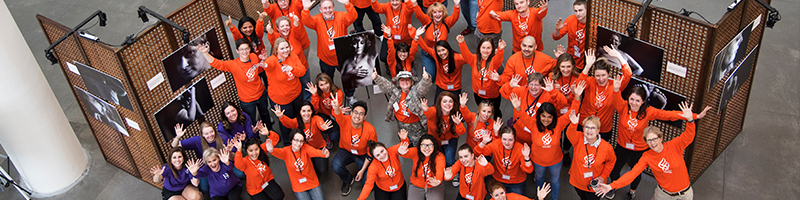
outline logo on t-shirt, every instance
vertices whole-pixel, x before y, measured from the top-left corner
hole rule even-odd
[[[222,176],[224,179],[228,179],[229,178],[229,174],[226,172],[227,173],[223,173]]]
[[[258,67],[257,65],[254,65],[250,67],[246,73],[247,78],[248,76],[248,81],[246,82],[250,82],[255,81],[256,73],[256,71]]]
[[[288,77],[287,81],[288,80],[293,80],[295,77],[291,71],[293,69],[292,67],[288,65],[284,65],[284,67],[283,65],[281,69]]]
[[[512,163],[510,159],[510,156],[506,157],[505,156],[502,160],[502,164],[505,168],[509,168],[510,167]]]
[[[304,132],[306,139],[307,142],[309,142],[313,141],[313,137],[312,139],[313,134],[310,130],[310,128],[307,128]]]
[[[352,135],[351,138],[351,144],[353,147],[357,147],[359,146],[358,144],[360,141],[360,135]]]
[[[533,67],[532,65],[531,65],[527,67],[525,71],[527,75],[530,75],[532,73],[536,72],[536,71]]]
[[[327,33],[329,38],[327,39],[331,42],[332,42],[335,34],[335,29],[334,31],[333,27],[329,27],[331,28],[328,28]]]
[[[659,167],[663,172],[664,173],[670,174],[673,172],[670,169],[670,165],[668,161],[664,158],[662,158],[658,165]]]
[[[390,177],[394,177],[395,175],[395,169],[390,165],[391,166],[387,166],[385,170],[385,174]]]
[[[605,91],[599,93],[595,92],[596,95],[595,96],[596,100],[595,105],[597,108],[603,107],[603,102],[606,98]]]
[[[443,67],[444,72],[446,73],[448,71],[449,67],[449,65],[448,64],[444,64]]]
[[[560,87],[561,92],[566,96],[569,96],[570,95],[572,91],[571,90],[571,86],[569,84],[565,84]]]
[[[426,163],[422,166],[423,170],[423,174],[424,173],[426,177],[429,177],[431,172],[430,167],[428,163]]]
[[[551,148],[552,137],[550,135],[552,134],[543,134],[545,135],[541,138],[543,143],[542,149],[543,148]]]
[[[464,175],[465,183],[470,184],[472,184],[472,179],[473,173],[471,172],[469,173],[468,173]]]
[[[594,154],[590,154],[584,157],[584,167],[589,168],[591,168],[591,165],[594,164],[595,160],[595,156]]]
[[[636,128],[638,125],[638,120],[634,118],[630,118],[629,116],[629,120],[627,122],[628,127],[627,129],[632,132],[636,131],[635,130],[635,126]]]
[[[526,21],[522,22],[520,18],[519,20],[519,24],[518,27],[519,27],[521,32],[523,35],[527,35],[528,33],[528,25],[527,23],[528,19],[526,16]]]
[[[296,158],[296,161],[294,163],[296,170],[296,171],[300,172],[298,171],[303,171],[304,167],[304,163],[300,158]]]
[[[401,27],[399,27],[400,21],[400,15],[396,15],[398,16],[394,16],[392,19],[393,23],[394,23],[393,28],[395,28],[396,29]],[[397,34],[399,34],[398,32]]]
[[[474,133],[473,141],[476,142],[482,142],[483,138],[484,137],[489,134],[487,132],[485,129],[477,129],[479,130],[475,130]]]

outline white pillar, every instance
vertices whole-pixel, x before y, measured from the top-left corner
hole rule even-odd
[[[8,155],[24,181],[35,193],[42,194],[54,193],[69,186],[82,175],[88,164],[88,159],[59,104],[16,23],[5,3],[0,3],[0,23],[5,24],[5,30],[0,32],[0,99],[0,143]],[[35,51],[42,53],[42,49]]]

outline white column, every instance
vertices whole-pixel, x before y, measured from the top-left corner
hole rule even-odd
[[[0,3],[0,23],[6,26],[0,33],[0,143],[8,155],[24,181],[35,193],[44,194],[57,192],[69,186],[79,178],[87,167],[88,159],[59,104],[16,23],[5,3]],[[35,52],[43,53],[42,48]]]

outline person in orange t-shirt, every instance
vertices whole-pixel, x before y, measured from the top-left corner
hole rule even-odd
[[[241,149],[234,154],[234,166],[245,173],[247,183],[245,184],[247,192],[252,199],[283,199],[285,195],[282,189],[274,179],[268,156],[260,148],[261,142],[256,138],[249,138],[244,141],[240,141],[236,139],[232,139],[231,141],[236,149]],[[279,140],[279,134],[271,131],[262,126],[262,133],[272,140],[272,145],[276,145]]]
[[[580,69],[584,69],[584,58],[585,34],[587,7],[587,0],[576,0],[573,4],[574,15],[570,15],[565,21],[559,18],[555,25],[555,30],[552,35],[553,40],[560,40],[563,36],[568,35],[568,40],[567,53],[573,55],[573,59],[578,63],[577,67]]]
[[[492,175],[494,179],[502,183],[507,188],[509,192],[525,195],[526,182],[527,174],[532,173],[534,168],[530,157],[531,150],[529,145],[516,142],[515,137],[515,130],[511,127],[506,126],[500,129],[500,140],[493,140],[491,136],[485,134],[482,142],[478,144],[475,149],[475,153],[486,156],[492,156],[495,169]]]
[[[609,80],[612,78],[610,73],[611,66],[604,57],[596,60],[594,50],[590,49],[587,52],[586,59],[588,67],[584,68],[579,80],[586,80],[586,85],[582,105],[580,109],[581,119],[591,116],[596,116],[601,120],[600,135],[605,141],[610,141],[612,134],[614,109],[615,101],[612,96],[614,92],[613,82],[621,80],[622,90],[628,85],[632,75],[630,68],[621,56],[617,51],[605,46],[604,49],[616,59],[620,60],[622,64],[622,77],[616,80]],[[589,78],[588,74],[589,70],[594,70],[594,76]]]
[[[268,39],[273,46],[278,38],[283,38],[287,40],[292,47],[292,54],[296,55],[304,66],[308,69],[309,65],[306,53],[304,53],[308,45],[302,48],[301,47],[302,43],[301,43],[297,33],[305,32],[305,28],[300,24],[298,16],[292,16],[291,20],[286,16],[282,16],[275,20],[275,25],[277,26],[276,31],[271,28],[272,24],[267,24]],[[307,85],[310,80],[310,70],[307,70],[299,79],[303,89],[307,89]],[[306,90],[302,91],[302,100],[310,101],[311,94]]]
[[[502,124],[501,118],[493,119],[494,108],[491,106],[491,102],[482,102],[478,104],[478,109],[477,113],[474,113],[469,110],[466,105],[468,98],[466,93],[462,93],[459,97],[460,101],[460,110],[464,117],[464,122],[467,126],[467,136],[466,143],[475,149],[479,143],[482,142],[485,135],[490,135],[492,139],[500,139],[499,129],[501,128]]]
[[[284,160],[288,175],[294,192],[298,199],[304,199],[323,200],[323,193],[317,176],[314,167],[308,167],[307,163],[312,163],[311,158],[320,157],[328,158],[331,155],[327,149],[319,150],[305,144],[305,138],[303,130],[295,129],[291,135],[291,145],[283,148],[274,148],[272,140],[268,138],[266,143],[262,144],[262,148],[279,159]]]
[[[693,192],[683,154],[685,148],[692,143],[696,132],[695,118],[698,118],[712,107],[707,107],[699,114],[695,115],[691,112],[692,106],[685,102],[680,105],[682,112],[681,117],[687,121],[685,131],[679,136],[667,142],[664,142],[664,134],[658,127],[652,126],[645,128],[643,138],[647,143],[650,149],[643,153],[641,158],[630,171],[626,173],[619,179],[609,184],[600,184],[596,193],[601,196],[607,193],[613,189],[618,189],[624,187],[629,184],[637,177],[649,166],[658,184],[655,190],[654,199],[658,200],[675,199],[693,199]]]
[[[334,45],[333,38],[344,36],[348,34],[347,27],[356,20],[357,14],[352,4],[349,3],[349,0],[336,0],[345,5],[346,12],[335,11],[334,3],[330,0],[322,0],[319,4],[320,14],[312,17],[309,11],[312,5],[311,0],[303,0],[303,10],[301,13],[301,20],[304,25],[309,28],[316,31],[317,35],[317,55],[319,59],[320,68],[321,72],[326,74],[332,78],[336,78],[334,74],[339,65]]]
[[[407,200],[407,189],[399,158],[398,148],[401,148],[401,145],[408,146],[408,142],[400,143],[388,148],[381,142],[370,141],[367,145],[369,150],[368,153],[373,160],[366,175],[366,181],[364,187],[357,199],[360,200],[365,200],[373,190],[373,188],[377,188],[374,192],[375,199],[386,200]]]
[[[416,17],[424,26],[417,31],[422,30],[424,31],[421,35],[418,31],[416,34],[415,41],[419,37],[423,38],[420,44],[429,47],[440,46],[438,41],[447,41],[449,30],[458,20],[458,13],[460,9],[459,2],[462,0],[454,0],[455,5],[451,15],[449,15],[446,7],[440,3],[433,3],[427,11],[422,11],[416,3],[412,3]],[[423,51],[421,59],[423,67],[432,75],[432,80],[437,84],[438,68],[432,67],[442,63],[440,63],[432,56],[437,55],[437,51]]]
[[[444,198],[444,187],[440,185],[444,180],[444,170],[446,163],[439,146],[438,141],[435,137],[429,134],[425,134],[420,138],[418,143],[413,145],[417,147],[408,147],[408,132],[404,130],[400,130],[398,134],[401,140],[401,147],[397,149],[401,157],[412,159],[413,164],[412,171],[412,175],[410,179],[411,184],[408,190],[408,199],[418,199],[441,200]]]
[[[384,3],[380,3],[375,0],[371,0],[372,7],[376,13],[384,14],[386,20],[385,24],[381,25],[381,29],[384,35],[382,42],[379,56],[379,60],[385,64],[388,64],[388,59],[392,58],[391,51],[395,46],[387,43],[391,42],[395,44],[404,43],[408,45],[416,46],[411,44],[415,32],[408,32],[407,26],[411,23],[414,10],[411,2],[400,0],[389,0],[389,2]],[[389,64],[387,67],[391,70],[396,65]],[[397,71],[391,74],[393,78]],[[416,55],[415,53],[410,55]]]
[[[405,71],[412,72],[412,76],[416,70],[413,68],[415,56],[419,48],[418,45],[419,40],[414,40],[410,44],[394,39],[385,39],[381,52],[382,54],[387,53],[388,55],[383,55],[388,70],[388,74],[393,78],[401,71]],[[389,26],[384,25],[383,27],[386,38],[397,38]],[[414,32],[411,33],[416,33],[416,29],[409,25],[408,25],[406,30]],[[385,46],[390,46],[390,48]]]
[[[555,60],[549,56],[539,51],[535,51],[536,42],[532,36],[526,36],[522,41],[521,48],[521,52],[514,53],[506,62],[506,66],[500,78],[500,84],[507,84],[516,74],[522,77],[526,77],[537,72],[546,75],[550,73],[555,64]],[[518,84],[523,85],[527,85],[527,80],[521,78]]]
[[[520,45],[526,36],[530,36],[535,37],[536,51],[543,51],[543,45],[541,33],[542,33],[542,20],[547,15],[548,7],[548,1],[540,1],[539,7],[529,7],[529,0],[514,0],[514,4],[517,10],[510,10],[497,13],[493,11],[489,14],[494,18],[501,21],[508,21],[512,23],[513,43],[513,52],[517,52],[521,51]]]
[[[308,145],[317,149],[322,149],[326,147],[326,143],[322,136],[321,132],[329,130],[332,126],[333,122],[332,120],[324,120],[319,116],[314,114],[315,112],[310,102],[304,101],[303,100],[296,116],[300,116],[296,119],[284,115],[284,111],[276,104],[273,112],[282,124],[287,127],[293,129],[302,129],[305,136],[305,140]],[[312,158],[313,165],[318,176],[326,174],[328,169],[328,158]]]
[[[351,185],[356,181],[360,181],[367,170],[371,161],[367,154],[368,150],[367,145],[369,141],[378,141],[375,129],[370,123],[365,121],[366,115],[368,110],[366,102],[358,101],[353,104],[352,110],[347,118],[341,107],[334,107],[334,115],[335,121],[339,124],[342,138],[339,142],[340,149],[335,156],[331,165],[334,171],[342,181],[341,195],[348,196],[351,190]],[[346,166],[352,163],[356,163],[359,168],[359,170],[354,178]],[[335,105],[339,105],[339,98],[333,98],[331,102]]]
[[[490,194],[489,194],[492,198],[489,200],[532,200],[525,196],[514,193],[506,193],[506,189],[504,187],[500,182],[496,181],[491,181],[488,185],[489,190]],[[537,190],[537,199],[540,200],[544,200],[544,199],[550,191],[550,185],[545,183],[544,186],[539,186]],[[551,199],[556,199],[555,197]]]
[[[491,102],[497,117],[502,118],[502,113],[500,109],[501,98],[499,92],[500,84],[500,75],[496,72],[503,65],[503,57],[505,50],[506,43],[502,39],[498,42],[494,42],[493,37],[485,37],[478,42],[479,46],[477,48],[478,55],[472,54],[464,41],[464,35],[459,35],[456,37],[464,59],[472,68],[472,89],[476,104],[484,102]]]
[[[501,38],[502,34],[502,30],[501,21],[497,20],[489,14],[496,11],[502,11],[503,4],[503,0],[478,0],[478,11],[476,20],[476,24],[477,30],[475,33],[476,38],[480,41],[485,37],[491,37],[496,44]]]
[[[477,200],[484,199],[486,192],[484,180],[484,177],[488,176],[494,173],[494,169],[493,165],[489,163],[483,155],[477,156],[475,154],[470,146],[466,144],[462,144],[458,149],[459,161],[451,167],[445,168],[444,175],[445,180],[450,180],[459,177],[465,183],[458,186],[459,190],[459,194],[456,199],[459,200]],[[455,174],[460,174],[460,176],[453,177]]]
[[[582,200],[593,199],[600,199],[594,194],[597,183],[605,183],[613,168],[616,158],[611,145],[600,137],[599,132],[601,125],[601,121],[595,116],[591,116],[584,119],[582,123],[583,127],[583,132],[577,131],[580,115],[574,110],[570,110],[569,118],[572,124],[567,129],[566,135],[574,148],[574,154],[569,173],[570,175],[570,183],[575,189],[578,195]],[[576,87],[574,92],[576,97],[580,97],[584,88],[580,87]],[[573,105],[578,104],[579,100],[573,100]]]
[[[337,107],[342,106],[341,103],[334,105],[332,99],[333,96],[339,99],[343,99],[343,93],[328,75],[324,73],[318,73],[313,83],[309,83],[306,90],[312,94],[311,101],[310,101],[319,116],[326,120],[333,120],[333,107]],[[326,143],[326,148],[330,150],[333,146],[339,142],[340,130],[338,123],[333,123],[331,128],[323,132],[327,134]]]
[[[432,55],[437,55],[435,65],[425,65],[423,59],[423,68],[430,74],[429,68],[434,68],[436,75],[431,74],[432,78],[437,87],[435,96],[438,96],[441,92],[446,91],[456,94],[461,93],[462,85],[462,66],[467,63],[460,53],[454,51],[448,42],[442,40],[438,40],[434,48],[432,48],[425,43],[427,42],[419,42],[419,47],[424,51]],[[417,29],[417,36],[423,35],[425,28]],[[414,40],[419,40],[416,36]],[[436,76],[440,78],[435,79]]]
[[[521,101],[521,108],[524,108],[523,112],[527,114],[530,118],[536,116],[537,111],[542,104],[549,101],[552,104],[557,104],[568,101],[560,93],[554,90],[553,82],[549,78],[545,78],[541,73],[535,72],[528,75],[528,85],[522,87],[517,84],[522,78],[521,76],[517,75],[509,81],[509,83],[502,86],[500,92],[503,97],[510,100],[512,96],[518,97]],[[509,120],[509,126],[514,127],[517,131],[517,140],[522,143],[531,144],[531,135],[532,131],[535,127],[534,124],[516,123],[519,119],[515,117]]]
[[[218,60],[208,53],[209,50],[207,45],[198,45],[198,51],[202,52],[212,67],[222,71],[230,72],[233,77],[242,110],[250,116],[252,124],[256,124],[256,116],[260,115],[260,120],[265,121],[270,121],[268,106],[267,94],[261,79],[256,75],[265,70],[257,55],[253,53],[249,41],[245,39],[240,39],[235,41],[236,51],[238,54],[238,59],[224,61]],[[258,115],[255,111],[258,110]]]
[[[428,134],[433,135],[441,143],[446,160],[448,166],[452,166],[456,160],[456,148],[458,144],[458,137],[465,132],[464,126],[461,123],[463,119],[461,112],[456,108],[460,107],[460,103],[456,101],[456,97],[453,93],[447,92],[443,92],[437,96],[435,106],[427,107],[428,103],[427,99],[420,99],[424,113],[427,119]],[[457,178],[454,182],[458,182]]]
[[[278,18],[285,16],[289,18],[300,17],[301,13],[304,9],[302,0],[277,0],[275,4],[271,4],[270,1],[266,1],[262,0],[262,7],[265,13],[267,13],[273,21],[274,24],[278,24],[277,21]],[[302,47],[303,53],[305,57],[308,57],[310,42],[307,32],[303,28],[302,31],[297,31],[294,35]],[[280,27],[276,26],[271,28],[278,32]],[[271,38],[269,42],[274,42]],[[271,29],[266,31],[272,31]]]
[[[267,15],[266,13],[258,12],[259,16],[257,20],[253,20],[253,19],[247,16],[244,17],[239,20],[239,28],[233,24],[231,16],[230,18],[224,22],[225,26],[228,27],[232,34],[234,41],[241,39],[246,39],[254,49],[254,54],[259,55],[262,60],[268,56],[268,51],[266,51],[264,43],[262,40],[264,33],[264,19]]]
[[[286,39],[282,38],[278,38],[273,46],[273,55],[267,58],[265,62],[266,66],[265,71],[269,76],[272,83],[267,87],[270,98],[270,104],[274,104],[280,107],[287,112],[287,117],[294,118],[302,98],[300,95],[302,90],[301,82],[298,78],[307,72],[307,67],[303,65],[297,56],[292,53],[292,47]],[[283,138],[288,138],[291,129],[279,123]],[[284,139],[284,145],[288,146],[291,142]]]
[[[565,97],[567,99],[573,99],[572,89],[579,81],[579,76],[580,72],[576,66],[575,68],[575,62],[572,55],[566,53],[562,53],[557,56],[555,68],[556,67],[558,68],[550,73],[550,77],[554,82],[554,87],[558,89]],[[555,105],[558,110],[558,115],[562,115],[566,114],[569,109],[569,105],[565,104],[566,105]]]

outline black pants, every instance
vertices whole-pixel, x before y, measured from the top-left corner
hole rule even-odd
[[[480,103],[486,101],[488,101],[492,103],[493,110],[495,117],[503,118],[501,109],[500,111],[501,97],[499,96],[495,98],[488,99],[480,97],[479,94],[475,93],[473,93],[473,96],[477,105],[479,106]],[[481,111],[480,110],[476,112],[476,113]]]
[[[361,8],[355,7],[355,8],[357,12],[357,18],[353,25],[356,32],[360,32],[365,31],[365,29],[363,25],[364,14],[366,13],[371,21],[372,23],[372,27],[376,36],[379,37],[383,36],[383,33],[381,27],[382,22],[380,16],[373,10],[371,6],[366,8]]]
[[[235,186],[228,192],[226,196],[217,196],[210,199],[212,200],[240,200],[241,198],[242,189],[241,186],[237,186],[239,185]]]
[[[396,191],[392,192],[386,192],[379,188],[378,188],[376,184],[373,191],[374,192],[374,196],[376,200],[406,200],[408,194],[406,184],[404,183],[400,189]]]
[[[323,175],[327,173],[328,167],[328,158],[320,157],[313,157],[315,158],[311,158],[317,177],[323,177],[320,175]]]
[[[617,180],[620,176],[620,172],[623,166],[627,164],[632,168],[639,160],[642,156],[645,151],[650,149],[646,149],[642,151],[638,151],[626,149],[621,146],[617,146],[614,151],[617,158],[613,169],[610,176],[611,181]],[[636,190],[641,180],[641,174],[634,179],[630,186],[630,189]]]
[[[250,195],[251,199],[252,200],[279,200],[284,199],[285,195],[282,189],[277,183],[274,179],[270,181],[269,180],[269,185],[260,192],[254,195]]]
[[[592,192],[589,192],[585,191],[573,186],[581,200],[598,200],[601,199]]]
[[[612,136],[612,131],[614,130],[607,132],[600,132],[599,134],[603,140],[604,140],[609,143],[613,145],[612,140],[611,142]]]
[[[439,94],[442,92],[446,91],[451,93],[455,95],[456,97],[457,98],[452,100],[457,102],[459,97],[458,97],[461,93],[461,89],[454,90],[450,91],[451,90],[446,90],[437,86],[435,87],[437,88],[436,90],[433,102],[435,103],[436,98],[438,98]],[[452,108],[455,109],[460,109],[458,108]]]

